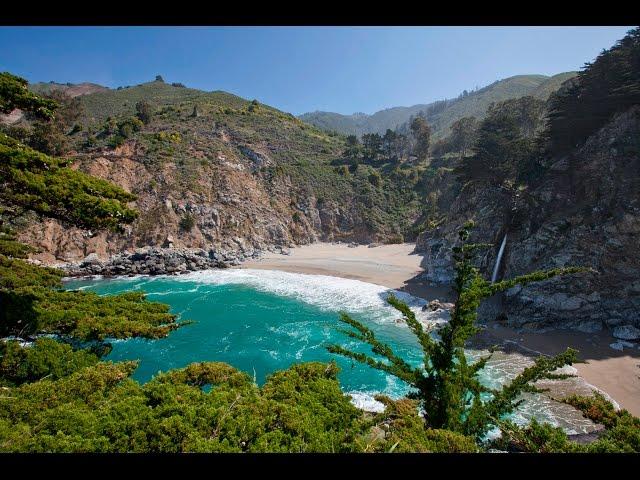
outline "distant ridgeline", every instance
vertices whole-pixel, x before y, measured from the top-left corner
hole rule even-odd
[[[395,107],[379,111],[371,115],[360,113],[349,115],[319,111],[302,114],[299,118],[324,130],[333,131],[347,135],[352,134],[360,136],[367,133],[385,133],[386,129],[397,130],[406,133],[410,119],[423,112],[432,127],[432,135],[436,139],[446,136],[452,123],[461,118],[469,116],[483,117],[490,103],[529,95],[545,101],[565,81],[575,76],[578,72],[567,72],[550,77],[542,75],[520,75],[497,81],[488,86],[469,92],[465,90],[459,97],[426,104],[419,104],[409,107]]]

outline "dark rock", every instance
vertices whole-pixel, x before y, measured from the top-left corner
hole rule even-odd
[[[612,333],[614,337],[619,339],[626,340],[640,340],[640,329],[637,328],[631,325],[625,325],[619,326],[614,328]]]

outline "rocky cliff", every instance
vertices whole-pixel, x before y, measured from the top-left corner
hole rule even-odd
[[[201,249],[239,256],[251,256],[257,251],[309,243],[319,240],[332,241],[383,242],[397,237],[398,204],[407,215],[406,224],[410,226],[413,214],[406,196],[416,197],[402,182],[373,185],[369,179],[373,167],[364,167],[347,174],[340,173],[333,163],[340,158],[345,143],[342,138],[325,134],[284,112],[222,92],[206,92],[153,82],[136,87],[82,96],[81,131],[70,136],[75,149],[66,156],[74,160],[73,167],[113,182],[138,196],[133,205],[141,215],[124,233],[84,232],[53,220],[24,222],[20,239],[42,250],[35,258],[48,263],[78,261],[93,253],[100,259],[142,247]],[[153,117],[144,125],[136,119],[136,104],[142,100],[148,103]]]
[[[477,224],[472,240],[482,242],[493,242],[495,246],[482,259],[480,264],[486,278],[490,278],[502,239],[507,235],[506,249],[499,269],[499,278],[507,278],[540,269],[581,264],[593,268],[595,272],[562,277],[508,291],[483,309],[481,318],[490,319],[500,317],[510,325],[527,329],[570,328],[592,331],[608,328],[622,332],[624,326],[640,326],[640,263],[637,252],[640,229],[640,107],[635,106],[625,112],[617,115],[604,127],[591,136],[584,145],[566,157],[557,159],[532,189],[514,189],[469,185],[462,189],[446,211],[446,221],[438,227],[419,234],[416,250],[424,253],[425,278],[438,283],[447,282],[452,279],[451,248],[456,239],[456,231],[466,219],[473,218]]]
[[[246,157],[220,155],[208,160],[207,166],[199,169],[193,184],[185,191],[174,184],[179,175],[176,164],[170,162],[149,169],[142,161],[144,154],[134,140],[112,151],[105,151],[95,155],[78,157],[74,166],[95,176],[109,180],[136,194],[139,198],[132,204],[141,212],[140,216],[123,234],[104,232],[94,234],[66,226],[55,220],[46,220],[43,225],[35,223],[21,231],[21,238],[42,250],[35,258],[50,263],[79,260],[93,253],[102,259],[124,251],[146,246],[203,249],[237,252],[252,255],[255,250],[265,250],[272,246],[285,247],[313,242],[319,239],[330,240],[343,238],[367,240],[367,231],[359,230],[348,206],[327,202],[319,204],[316,197],[307,197],[304,204],[298,203],[297,188],[286,175],[268,180],[252,171],[256,160]],[[188,216],[193,219],[193,226],[189,228],[180,223]]]

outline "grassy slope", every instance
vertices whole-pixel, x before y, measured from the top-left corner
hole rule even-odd
[[[576,72],[569,72],[550,77],[539,75],[520,75],[498,81],[454,102],[441,113],[430,118],[433,128],[435,139],[446,135],[451,124],[462,117],[472,115],[482,117],[490,103],[518,97],[530,94],[545,99],[560,86],[561,82],[573,76]],[[388,128],[393,129],[404,123],[412,116],[432,105],[419,104],[409,107],[395,107],[380,111],[368,116],[357,116],[345,115],[329,112],[314,112],[301,115],[300,119],[327,130],[333,130],[346,134],[359,134],[371,132],[383,133]]]
[[[411,174],[410,168],[391,174],[391,165],[361,166],[357,172],[344,175],[338,173],[336,166],[342,163],[341,154],[344,148],[344,137],[329,134],[296,118],[292,115],[262,104],[251,112],[249,101],[225,92],[206,92],[192,89],[175,87],[161,82],[150,82],[139,86],[82,96],[80,100],[85,110],[83,117],[84,131],[76,135],[76,146],[81,151],[86,150],[82,145],[90,131],[97,135],[99,147],[108,145],[110,138],[99,135],[108,117],[123,119],[135,115],[135,103],[143,99],[151,104],[155,112],[152,122],[134,136],[145,152],[144,162],[148,169],[161,162],[174,162],[178,167],[179,177],[173,187],[194,192],[200,174],[222,153],[228,159],[247,157],[241,147],[248,147],[267,156],[271,161],[254,173],[264,181],[268,188],[282,178],[289,178],[297,199],[303,205],[310,196],[344,206],[352,205],[354,214],[369,231],[381,232],[381,240],[403,234],[416,217],[420,203],[419,196],[407,184],[406,177]],[[157,139],[160,132],[180,134],[180,142],[172,142]],[[370,177],[376,169],[385,178],[381,186],[373,185]],[[196,104],[200,115],[193,118],[192,113]],[[417,183],[415,174],[409,183]]]
[[[85,83],[69,85],[66,84],[38,82],[39,83],[30,84],[29,89],[35,93],[42,95],[44,94],[48,94],[54,91],[61,91],[72,97],[110,90],[106,87],[92,83]]]
[[[547,100],[551,94],[557,91],[561,87],[562,83],[573,77],[577,75],[578,71],[574,71],[570,72],[565,72],[551,77],[541,84],[530,94],[535,97],[543,100]]]

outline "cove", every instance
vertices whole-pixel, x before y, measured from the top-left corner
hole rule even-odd
[[[370,353],[369,348],[343,334],[339,329],[347,327],[339,321],[339,312],[345,311],[374,330],[376,336],[412,365],[421,365],[422,353],[415,338],[405,324],[396,321],[402,316],[384,301],[392,291],[385,287],[359,281],[319,275],[309,275],[266,270],[230,269],[201,271],[178,276],[141,276],[104,279],[98,278],[65,281],[66,289],[92,290],[99,294],[112,294],[135,290],[146,292],[149,300],[170,304],[171,312],[179,315],[179,322],[190,320],[195,322],[173,332],[166,338],[157,340],[131,339],[113,341],[113,351],[104,359],[113,361],[138,360],[139,365],[132,377],[139,382],[146,382],[159,372],[184,367],[193,362],[212,361],[224,362],[249,374],[261,385],[270,373],[287,368],[294,363],[313,361],[336,361],[340,368],[339,378],[342,390],[351,395],[356,405],[370,409],[381,406],[372,397],[378,392],[397,398],[408,393],[408,386],[394,377],[325,351],[328,343],[337,343],[358,351]],[[566,409],[559,418],[554,405],[544,396],[532,395],[514,418],[523,422],[532,417],[566,427],[570,431],[580,431],[578,419],[566,418]],[[513,356],[506,358],[498,356],[482,372],[481,381],[488,386],[496,387],[516,375],[528,364],[524,358]],[[422,312],[425,300],[395,291],[396,295],[406,302],[424,323],[447,321],[442,313]],[[469,351],[469,357],[477,357],[481,352]]]

